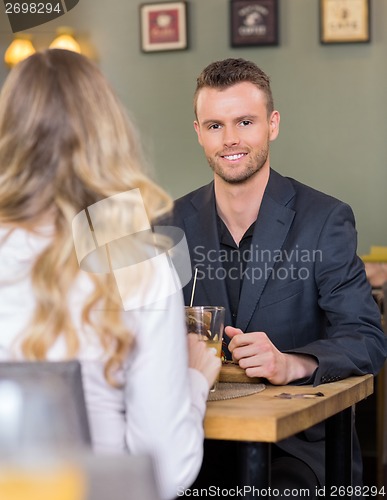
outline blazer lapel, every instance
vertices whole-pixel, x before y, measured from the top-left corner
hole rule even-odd
[[[198,193],[190,202],[196,207],[196,214],[184,218],[185,231],[190,245],[192,272],[194,278],[195,268],[199,270],[195,290],[193,305],[218,305],[226,307],[226,324],[231,324],[231,316],[225,280],[220,278],[223,270],[221,261],[219,258],[220,247],[217,226],[213,183],[210,183],[204,191]],[[191,295],[193,284],[193,278],[187,289]],[[186,297],[186,303],[190,300],[187,292]]]
[[[242,287],[236,325],[244,331],[248,328],[249,323],[258,304],[263,291],[272,273],[273,257],[281,250],[293,220],[295,212],[285,205],[294,197],[293,185],[286,179],[271,169],[269,181],[267,185],[253,233],[252,246],[253,255],[258,251],[258,258],[251,258],[246,266],[246,272]]]

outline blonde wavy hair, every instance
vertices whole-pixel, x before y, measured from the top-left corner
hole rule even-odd
[[[138,135],[119,101],[96,65],[84,57],[69,51],[52,49],[32,56],[17,65],[11,72],[3,86],[0,96],[0,224],[12,229],[22,227],[30,231],[38,231],[40,225],[49,223],[53,225],[54,235],[50,243],[34,261],[31,277],[37,304],[33,317],[22,337],[22,352],[26,359],[42,360],[60,335],[64,335],[68,357],[76,356],[79,346],[79,338],[65,300],[80,271],[74,248],[71,225],[74,216],[91,205],[106,198],[139,187],[149,220],[153,219],[170,210],[172,202],[168,195],[148,177]],[[111,385],[116,385],[114,373],[132,347],[133,337],[123,323],[121,310],[113,305],[117,303],[117,291],[111,275],[90,275],[95,285],[93,293],[85,299],[82,315],[82,323],[91,325],[97,334],[106,353],[105,376]],[[98,318],[98,324],[93,324],[91,311],[98,303],[101,314]]]

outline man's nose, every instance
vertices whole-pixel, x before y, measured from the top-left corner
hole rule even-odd
[[[239,144],[240,140],[239,141],[239,136],[236,129],[234,128],[225,128],[224,131],[223,141],[225,146],[227,147],[231,147],[236,145]]]

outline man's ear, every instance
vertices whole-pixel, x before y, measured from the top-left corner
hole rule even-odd
[[[194,124],[194,128],[197,134],[198,141],[201,146],[202,146],[201,136],[200,127],[199,123],[195,120],[193,124]]]
[[[279,133],[280,115],[278,111],[274,110],[271,114],[269,120],[269,137],[270,141],[272,141],[276,139]]]

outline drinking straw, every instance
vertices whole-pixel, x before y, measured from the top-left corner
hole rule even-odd
[[[193,285],[191,296],[190,303],[190,307],[194,306],[193,305],[193,302],[195,290],[197,277],[198,268],[195,268],[195,272],[194,276]]]

